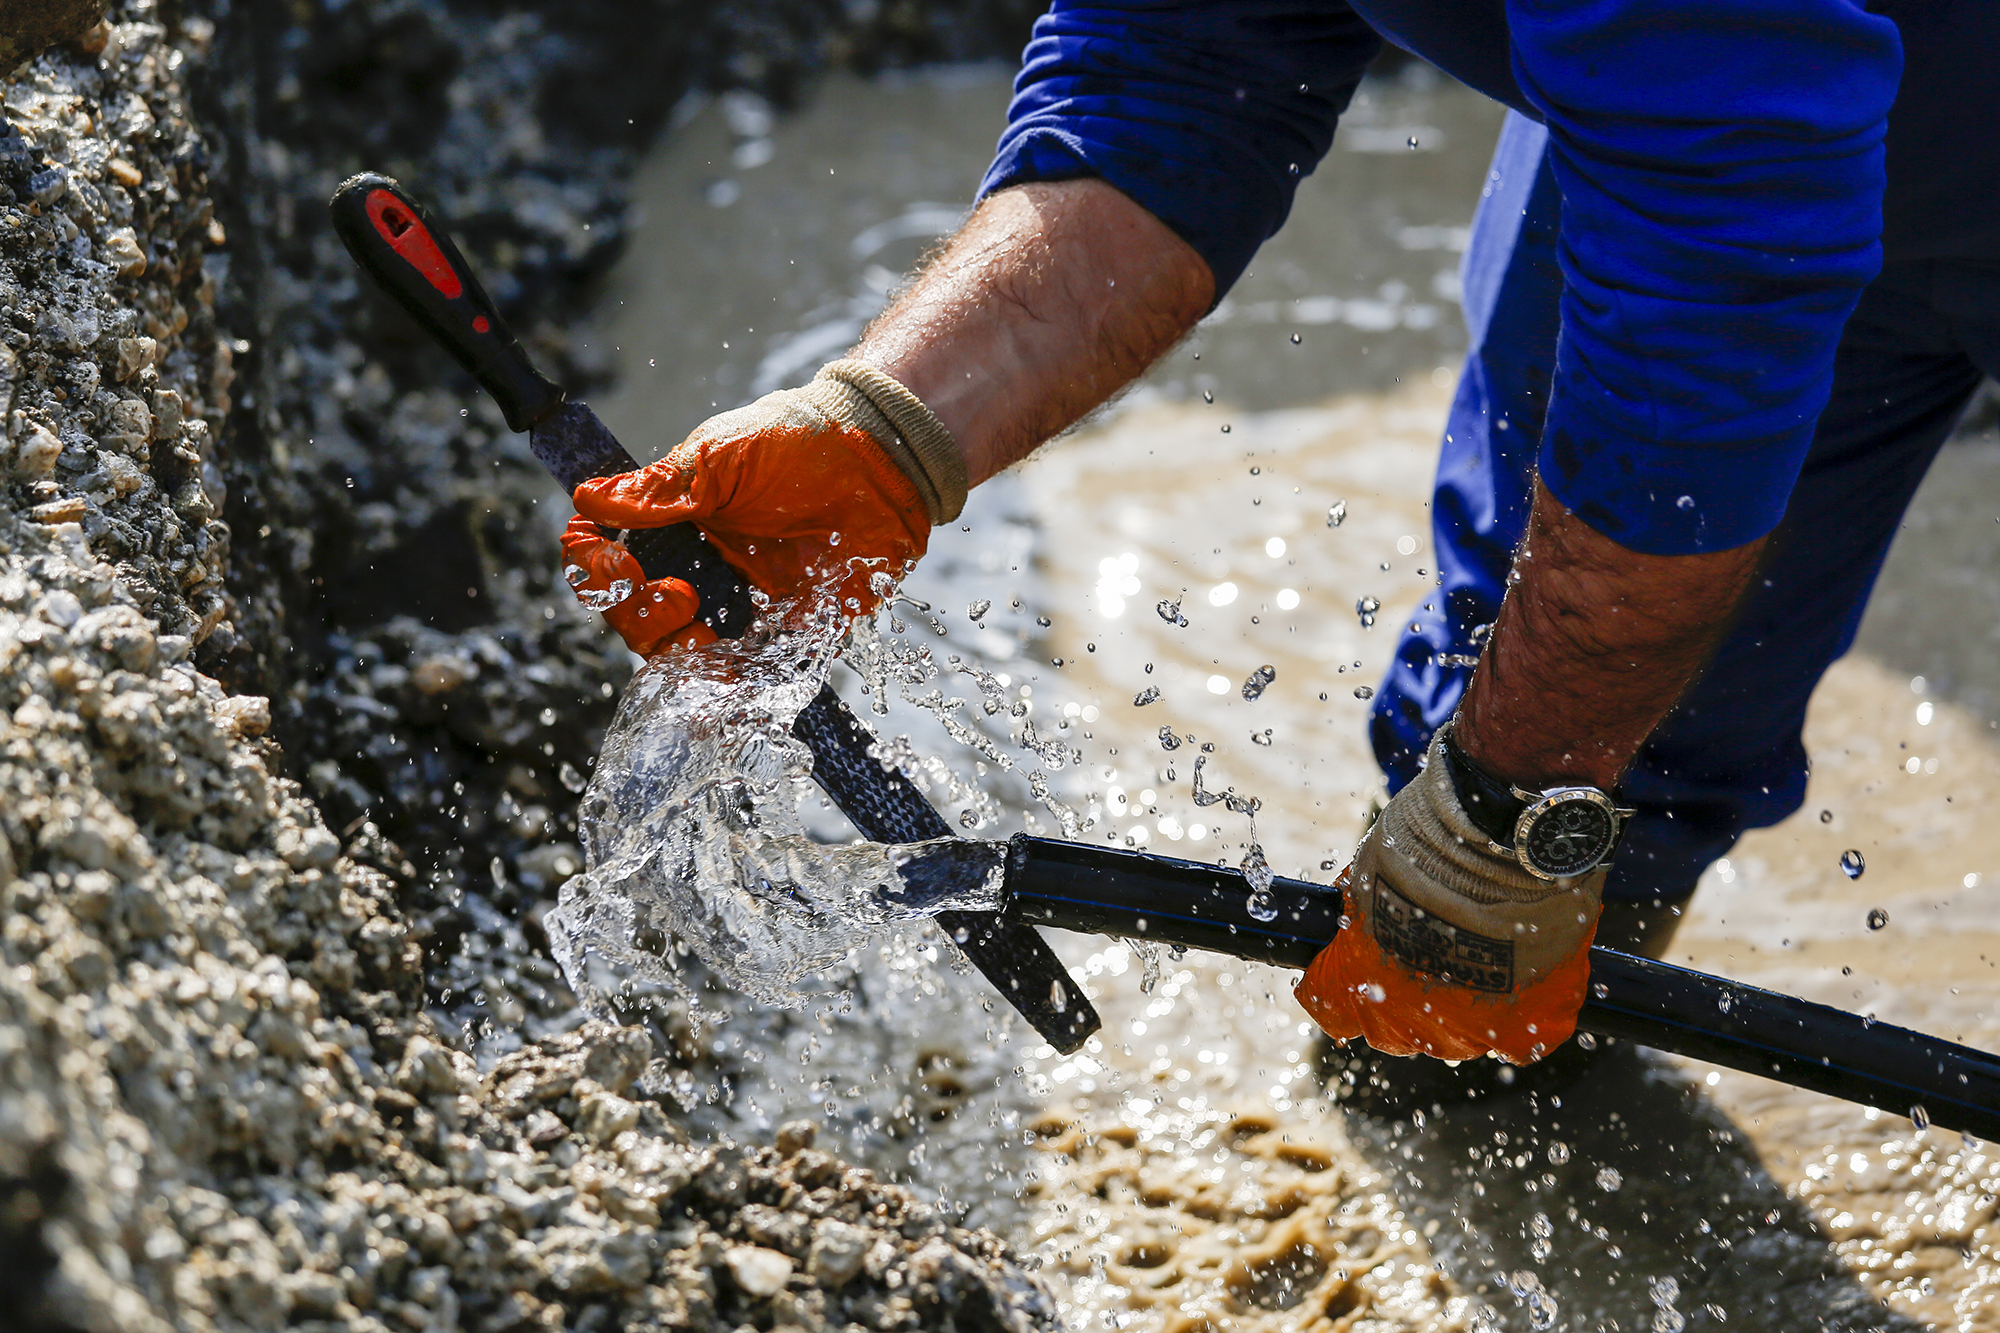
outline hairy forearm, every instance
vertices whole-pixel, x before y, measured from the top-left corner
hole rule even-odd
[[[1722,552],[1679,556],[1647,556],[1623,548],[1570,514],[1538,481],[1529,530],[1514,564],[1519,579],[1509,591],[1461,708],[1456,737],[1469,756],[1493,773],[1533,790],[1568,781],[1610,787],[1699,672],[1725,633],[1757,568],[1763,541]]]
[[[1213,300],[1213,276],[1195,251],[1142,207],[1100,180],[1083,180],[1017,186],[988,198],[891,307],[875,321],[851,355],[892,375],[920,398],[954,434],[974,485],[1008,466],[1109,398],[1184,336]]]

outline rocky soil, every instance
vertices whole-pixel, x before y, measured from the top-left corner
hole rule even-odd
[[[562,334],[620,242],[625,168],[694,84],[746,85],[782,101],[820,66],[979,53],[1019,38],[1010,5],[550,5],[541,11],[404,2],[168,7],[128,0],[81,37],[19,64],[0,85],[0,394],[0,1183],[0,1320],[25,1329],[1031,1327],[1054,1319],[1046,1297],[989,1235],[960,1228],[819,1150],[804,1123],[760,1147],[694,1141],[644,1086],[698,1087],[725,1074],[695,1017],[668,1010],[642,1030],[586,1021],[544,956],[535,915],[574,864],[573,798],[626,669],[623,656],[553,583],[549,540],[561,499],[471,386],[358,282],[322,219],[336,181],[365,165],[404,177],[449,215],[547,366],[576,385],[593,380]]]

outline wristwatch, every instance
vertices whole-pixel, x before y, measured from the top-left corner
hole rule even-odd
[[[1556,786],[1537,792],[1518,788],[1484,771],[1461,750],[1447,725],[1439,746],[1461,806],[1474,825],[1489,838],[1492,851],[1511,856],[1532,875],[1549,880],[1569,879],[1588,874],[1608,861],[1621,837],[1625,823],[1636,811],[1619,807],[1605,791],[1589,785]]]

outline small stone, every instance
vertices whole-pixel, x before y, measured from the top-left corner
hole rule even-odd
[[[135,187],[142,183],[143,175],[133,164],[121,157],[112,157],[107,164],[107,170],[115,182],[128,188]]]
[[[62,451],[62,444],[54,434],[41,426],[34,426],[20,445],[16,456],[15,471],[26,479],[42,478],[52,471]]]
[[[147,269],[147,256],[131,227],[114,229],[102,242],[101,255],[104,261],[112,265],[121,277],[130,278],[142,275]]]
[[[827,1217],[818,1221],[807,1261],[807,1274],[830,1289],[837,1289],[853,1278],[860,1270],[873,1238],[869,1229]]]
[[[244,695],[229,697],[214,707],[218,717],[228,728],[240,736],[262,736],[268,729],[271,722],[270,700],[264,696]]]
[[[814,1146],[819,1126],[813,1121],[801,1119],[788,1122],[780,1126],[773,1142],[778,1152],[787,1157],[796,1156],[800,1151]]]
[[[116,364],[115,379],[121,383],[130,379],[154,365],[157,352],[157,341],[148,336],[118,338],[115,343]],[[179,423],[177,413],[175,423],[176,430]]]
[[[724,1259],[732,1277],[743,1292],[756,1299],[768,1299],[784,1289],[793,1272],[794,1266],[791,1258],[779,1252],[758,1246],[733,1246],[725,1252]]]
[[[32,522],[50,525],[79,521],[88,513],[88,502],[83,496],[72,496],[35,506],[28,513]]]
[[[341,847],[338,839],[323,827],[288,827],[280,830],[273,842],[278,853],[294,870],[325,869],[331,867],[340,855]]]
[[[652,1040],[642,1028],[620,1027],[611,1030],[589,1048],[584,1058],[583,1074],[615,1094],[622,1094],[642,1077],[653,1055]]]
[[[602,1144],[610,1144],[619,1134],[636,1127],[639,1115],[639,1104],[609,1092],[599,1092],[585,1098],[577,1118],[577,1130],[585,1137]]]
[[[422,1037],[414,1037],[406,1044],[403,1056],[395,1074],[396,1085],[405,1091],[420,1097],[439,1094],[457,1093],[462,1090],[463,1084],[448,1050]]]

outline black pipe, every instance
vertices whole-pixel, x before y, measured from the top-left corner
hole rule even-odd
[[[1978,1137],[2000,1140],[2000,1056],[1833,1008],[1688,969],[1592,947],[1590,993],[1578,1017],[1578,1031],[1612,1037],[1765,1077]],[[1291,969],[1303,969],[1341,928],[1342,899],[1339,889],[1284,877],[1272,881],[1269,898],[1277,913],[1267,922],[1250,915],[1250,888],[1239,869],[1131,851],[1018,835],[1010,841],[1003,914],[1023,922],[1198,948]]]

